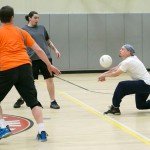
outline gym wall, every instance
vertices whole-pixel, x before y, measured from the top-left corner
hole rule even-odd
[[[27,13],[32,10],[35,10],[39,12],[40,13],[48,14],[51,13],[145,13],[150,12],[150,1],[148,0],[0,0],[0,6],[6,5],[10,5],[13,7],[14,7],[16,14],[24,13],[22,14]]]
[[[53,60],[53,64],[59,68],[63,71],[95,70],[104,70],[99,64],[99,59],[101,55],[106,54],[111,55],[113,62],[113,66],[117,65],[121,60],[118,56],[118,52],[123,44],[128,43],[132,44],[136,50],[136,54],[144,63],[149,70],[150,66],[150,62],[149,59],[150,53],[149,49],[150,45],[149,38],[150,40],[150,33],[149,29],[150,21],[150,8],[147,7],[150,2],[147,0],[146,6],[143,6],[144,0],[140,4],[141,0],[126,0],[122,2],[119,0],[80,0],[54,0],[56,1],[48,0],[37,1],[29,0],[24,1],[18,0],[1,0],[0,4],[13,6],[15,11],[15,25],[21,27],[28,23],[24,19],[25,14],[27,14],[32,10],[36,10],[40,15],[40,23],[38,24],[43,24],[45,26],[49,33],[52,41],[60,52],[62,56],[61,59],[57,59],[52,51]]]

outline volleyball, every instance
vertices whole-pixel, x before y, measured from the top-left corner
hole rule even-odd
[[[100,65],[104,68],[109,68],[112,64],[112,60],[111,56],[107,55],[102,55],[99,60]]]

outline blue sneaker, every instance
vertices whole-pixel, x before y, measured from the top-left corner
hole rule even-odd
[[[42,142],[47,141],[47,136],[48,136],[46,132],[44,131],[42,131],[40,135],[38,132],[37,136],[37,140],[41,141]]]
[[[6,126],[6,128],[0,128],[0,139],[5,138],[11,135],[12,135],[12,133],[9,127],[10,126]]]

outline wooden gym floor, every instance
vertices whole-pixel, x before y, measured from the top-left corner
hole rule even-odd
[[[111,99],[115,88],[120,80],[129,79],[127,75],[123,75],[115,78],[110,78],[106,81],[101,83],[97,81],[99,73],[87,73],[83,74],[62,74],[54,79],[56,91],[56,98],[58,103],[62,108],[59,110],[49,109],[50,102],[49,97],[46,87],[45,82],[41,76],[40,76],[38,81],[35,81],[38,93],[38,97],[42,104],[44,108],[43,109],[44,120],[46,128],[48,135],[48,141],[43,143],[36,140],[37,129],[37,125],[34,120],[30,110],[24,103],[21,108],[17,109],[13,109],[13,105],[19,96],[14,87],[3,101],[1,105],[2,105],[4,114],[14,115],[27,118],[33,121],[34,125],[29,129],[22,132],[14,135],[5,139],[0,140],[0,150],[11,150],[9,149],[19,150],[86,150],[139,150],[143,149],[146,150],[150,149],[150,110],[140,111],[136,109],[134,99],[134,95],[126,96],[123,100],[121,104],[121,111],[122,115],[118,116],[107,115],[103,115],[103,112],[106,111],[111,104]]]

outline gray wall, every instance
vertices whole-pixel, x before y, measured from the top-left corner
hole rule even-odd
[[[125,43],[129,43],[133,45],[136,50],[136,54],[145,64],[148,69],[150,68],[150,62],[149,58],[150,54],[150,31],[149,27],[150,23],[150,13],[144,14],[139,13],[135,14],[127,14],[120,13],[116,14],[44,14],[40,15],[40,24],[45,25],[50,35],[52,41],[55,45],[62,55],[61,59],[57,59],[52,51],[53,57],[53,61],[54,65],[61,69],[62,71],[85,70],[104,70],[99,64],[99,59],[101,55],[106,54],[110,55],[113,60],[113,66],[117,65],[121,60],[118,56],[118,52],[121,46]],[[27,23],[24,18],[24,14],[15,14],[15,24],[21,27]]]

